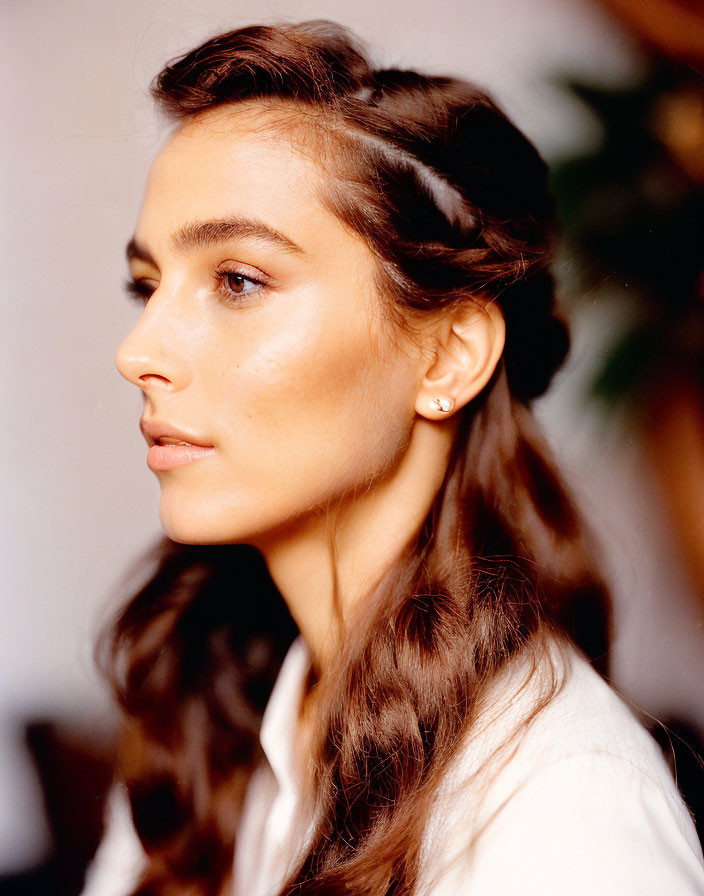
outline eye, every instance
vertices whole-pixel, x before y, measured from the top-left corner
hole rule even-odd
[[[257,277],[245,274],[241,271],[229,270],[221,270],[217,272],[218,284],[218,288],[226,301],[233,304],[237,304],[241,297],[247,296],[258,293],[266,287],[267,283]]]
[[[149,279],[137,279],[129,277],[124,281],[124,289],[128,297],[138,303],[145,304],[159,285],[156,281]]]

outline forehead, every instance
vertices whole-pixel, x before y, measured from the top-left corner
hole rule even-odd
[[[137,230],[155,233],[167,229],[176,230],[187,220],[223,218],[234,213],[255,215],[283,232],[294,230],[303,240],[318,235],[321,227],[327,228],[329,236],[361,242],[325,206],[322,200],[330,174],[321,165],[312,133],[302,114],[284,107],[275,108],[248,102],[215,109],[200,115],[179,128],[167,141],[152,164],[147,181],[144,201]]]

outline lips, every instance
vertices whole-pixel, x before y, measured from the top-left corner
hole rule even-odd
[[[140,428],[149,446],[147,458],[147,463],[150,469],[155,472],[163,472],[185,465],[215,454],[215,447],[208,444],[202,436],[179,429],[169,424],[158,421],[141,419]]]
[[[140,429],[150,447],[155,444],[166,445],[174,445],[204,447],[214,447],[197,434],[190,433],[164,422],[142,418],[140,422]]]
[[[155,440],[156,444],[167,445],[193,445],[197,443],[195,443],[176,439],[172,437],[162,436]]]

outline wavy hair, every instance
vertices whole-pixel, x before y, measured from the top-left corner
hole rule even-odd
[[[608,656],[610,607],[607,589],[592,567],[593,547],[531,412],[530,402],[545,391],[569,350],[568,330],[556,306],[550,266],[555,224],[546,166],[536,150],[484,91],[464,80],[395,69],[375,70],[353,35],[333,22],[249,26],[212,38],[164,68],[151,87],[156,101],[178,125],[222,105],[254,101],[285,111],[316,137],[325,171],[323,201],[376,255],[379,296],[398,325],[461,303],[498,302],[507,323],[504,352],[486,388],[463,409],[445,479],[419,534],[368,596],[364,594],[344,651],[323,681],[314,747],[317,820],[306,854],[281,894],[408,896],[418,884],[422,835],[440,782],[476,719],[480,698],[512,658],[543,646],[549,638],[570,639],[604,672]],[[260,758],[259,731],[264,706],[296,629],[259,553],[249,545],[182,546],[165,539],[155,555],[156,570],[111,627],[105,660],[126,723],[120,771],[129,788],[134,823],[149,860],[139,887],[139,896],[218,896],[230,883],[238,816],[249,777]]]

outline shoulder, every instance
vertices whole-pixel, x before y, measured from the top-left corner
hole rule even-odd
[[[672,775],[659,746],[616,690],[597,673],[585,657],[573,645],[555,640],[548,643],[538,659],[532,662],[525,658],[518,660],[500,676],[485,700],[477,722],[458,757],[454,774],[479,772],[478,760],[485,765],[488,776],[507,782],[514,788],[547,771],[589,763],[601,769],[600,776],[617,777],[620,781],[647,779],[667,797],[682,806]]]
[[[115,783],[110,791],[105,819],[105,832],[97,852],[88,870],[81,896],[126,896],[134,891],[145,861],[145,857],[141,844],[133,826],[127,791],[123,784]]]
[[[659,747],[624,702],[575,649],[555,647],[532,671],[517,666],[501,677],[476,726],[446,777],[424,843],[426,890],[431,896],[472,896],[489,891],[496,896],[517,892],[546,896],[566,892],[580,896],[596,892],[624,896],[653,896],[664,892],[704,896],[704,864],[692,819],[680,796]],[[542,697],[554,690],[552,698],[536,712]]]

